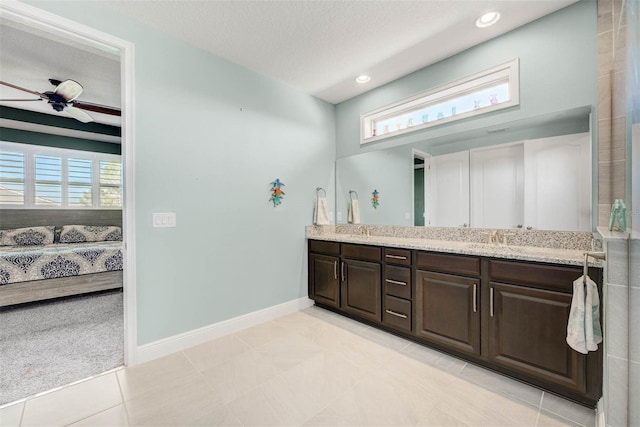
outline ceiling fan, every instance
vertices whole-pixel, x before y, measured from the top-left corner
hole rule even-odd
[[[120,116],[122,111],[118,108],[76,100],[83,91],[82,85],[75,81],[70,79],[62,81],[54,79],[49,79],[50,83],[56,87],[53,91],[39,92],[27,89],[1,80],[0,84],[38,96],[40,98],[34,99],[0,99],[0,101],[45,101],[52,106],[54,110],[59,112],[64,111],[81,122],[86,123],[94,121],[92,117],[84,110],[106,114]]]

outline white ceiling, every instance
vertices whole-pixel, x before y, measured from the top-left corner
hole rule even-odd
[[[230,61],[285,83],[332,103],[338,103],[384,84],[572,4],[578,0],[228,0],[206,1],[187,0],[143,1],[99,0],[107,7]],[[0,79],[41,92],[53,89],[47,78],[74,79],[84,85],[84,91],[78,100],[119,107],[120,75],[117,57],[91,47],[74,44],[68,45],[63,39],[7,24],[4,18],[0,23]],[[482,12],[499,9],[504,16],[495,26],[485,29],[475,28],[474,21]],[[26,102],[11,106],[28,109],[40,108],[43,112],[58,114],[42,102]],[[17,97],[30,98],[29,94],[0,88],[0,99]],[[91,112],[97,122],[116,124],[117,118]],[[357,84],[354,79],[361,74],[369,74],[372,78],[368,84]]]

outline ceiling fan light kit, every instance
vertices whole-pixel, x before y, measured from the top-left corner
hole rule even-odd
[[[34,91],[6,82],[0,81],[0,84],[9,87],[39,96],[39,100],[43,100],[52,106],[53,110],[60,112],[64,111],[77,120],[84,123],[93,122],[94,120],[85,110],[97,112],[105,114],[120,116],[121,112],[119,108],[111,107],[104,105],[80,102],[75,100],[82,94],[83,86],[75,80],[69,79],[62,81],[55,79],[49,79],[50,83],[57,87],[52,91],[47,91],[42,93]],[[25,99],[23,100],[0,100],[1,101],[34,101],[34,99]]]

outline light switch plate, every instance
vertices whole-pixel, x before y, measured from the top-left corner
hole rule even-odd
[[[173,212],[169,212],[167,213],[153,213],[153,217],[152,222],[154,228],[163,228],[176,227],[176,214]]]

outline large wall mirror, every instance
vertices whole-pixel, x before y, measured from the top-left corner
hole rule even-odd
[[[585,107],[538,117],[411,144],[371,151],[338,159],[336,163],[336,223],[346,223],[350,200],[356,193],[359,200],[361,223],[375,225],[435,226],[583,231],[592,231],[592,205],[593,179],[592,154],[593,140],[590,130],[590,107]],[[378,204],[375,208],[371,201],[373,191],[378,191]]]

